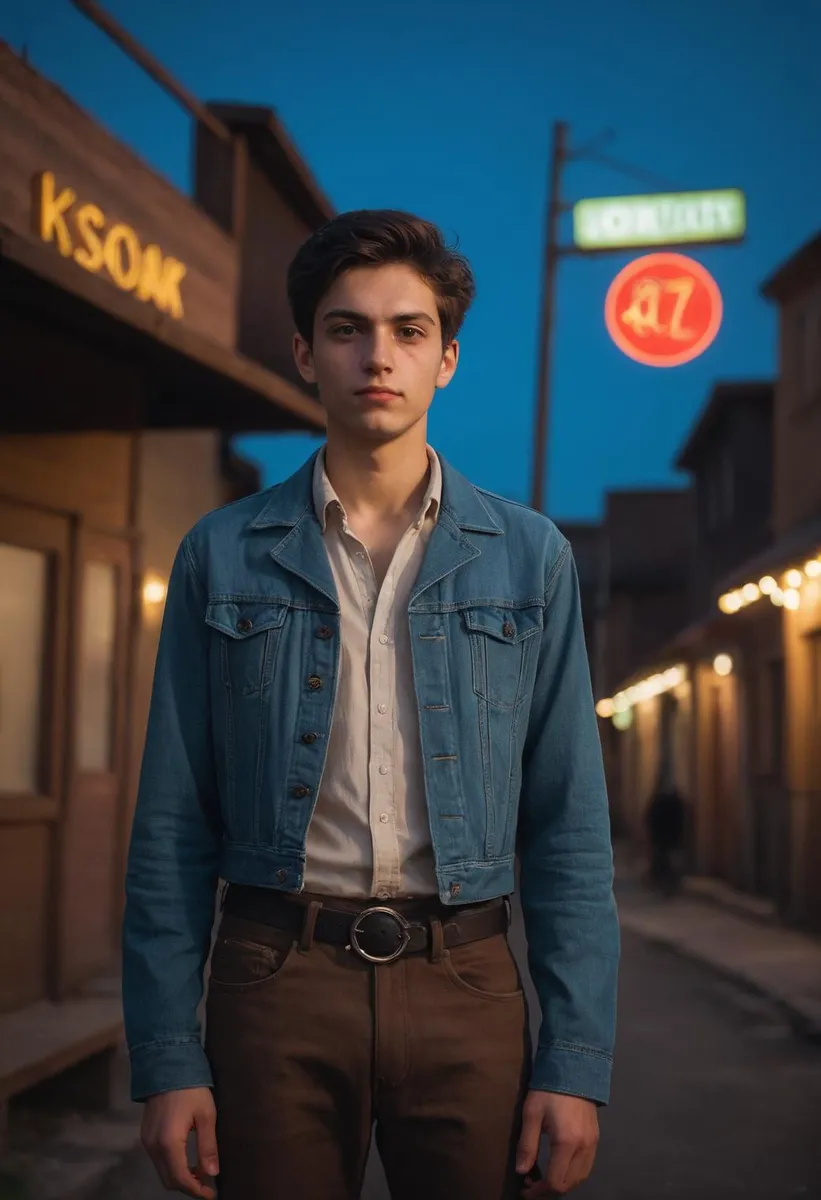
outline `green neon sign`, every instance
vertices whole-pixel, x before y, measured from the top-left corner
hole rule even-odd
[[[746,230],[746,205],[744,193],[737,189],[587,199],[577,202],[573,208],[574,246],[581,250],[598,250],[737,241],[743,237]]]

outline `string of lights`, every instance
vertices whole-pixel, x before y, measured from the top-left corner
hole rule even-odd
[[[767,596],[774,606],[794,610],[800,607],[801,599],[801,590],[809,580],[817,580],[821,575],[821,555],[804,562],[803,568],[791,567],[783,573],[780,584],[774,575],[764,575],[757,583],[750,581],[739,588],[725,593],[719,597],[718,606],[723,613],[732,615]]]

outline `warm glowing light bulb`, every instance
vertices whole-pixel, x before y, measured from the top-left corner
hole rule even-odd
[[[618,731],[626,731],[633,723],[633,709],[629,707],[623,710],[616,710],[612,717],[613,724]]]
[[[164,580],[156,576],[150,576],[145,579],[142,593],[145,604],[155,605],[162,604],[166,598],[167,586]]]
[[[713,663],[713,667],[716,674],[720,676],[727,676],[732,672],[733,664],[731,657],[725,653],[721,653],[716,656]]]
[[[821,575],[821,561],[814,559],[807,562],[804,567],[804,572],[808,578],[816,578]]]
[[[788,588],[783,594],[783,604],[785,608],[792,610],[798,609],[800,605],[800,594],[798,590],[794,588]]]
[[[776,606],[783,606],[784,602],[784,593],[780,588],[776,587],[770,594],[769,598],[772,604]]]
[[[771,575],[766,575],[760,579],[758,586],[762,594],[769,595],[776,591],[778,586],[776,580]]]
[[[742,590],[742,596],[746,603],[752,603],[756,601],[760,598],[760,588],[755,584],[750,582],[745,585]]]
[[[613,716],[614,710],[613,700],[610,697],[599,701],[596,707],[596,712],[598,716],[604,719],[607,719]]]
[[[784,578],[788,589],[793,590],[798,589],[801,585],[803,581],[803,576],[800,570],[792,569],[787,571]]]

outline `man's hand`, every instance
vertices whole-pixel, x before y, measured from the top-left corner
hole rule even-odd
[[[160,1094],[150,1097],[145,1103],[141,1135],[142,1143],[151,1158],[166,1189],[202,1200],[215,1200],[215,1189],[206,1185],[202,1180],[217,1176],[219,1171],[216,1136],[216,1108],[210,1088],[199,1087]],[[187,1140],[191,1129],[196,1129],[198,1166],[192,1171],[187,1162]]]
[[[599,1138],[597,1108],[593,1102],[569,1095],[531,1090],[524,1104],[521,1133],[517,1153],[516,1170],[517,1174],[528,1175],[537,1161],[542,1134],[547,1134],[550,1144],[550,1159],[545,1179],[538,1182],[526,1181],[521,1195],[527,1200],[556,1194],[563,1195],[587,1179],[593,1167]]]

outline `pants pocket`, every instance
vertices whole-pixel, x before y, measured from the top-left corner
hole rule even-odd
[[[522,980],[505,934],[498,935],[454,947],[444,952],[442,962],[446,976],[454,986],[467,993],[486,1000],[507,1001],[520,999],[523,995]]]
[[[274,982],[289,965],[296,953],[296,942],[291,932],[263,928],[237,918],[229,917],[223,919],[212,952],[209,977],[209,990],[232,993],[241,993],[259,989]]]

